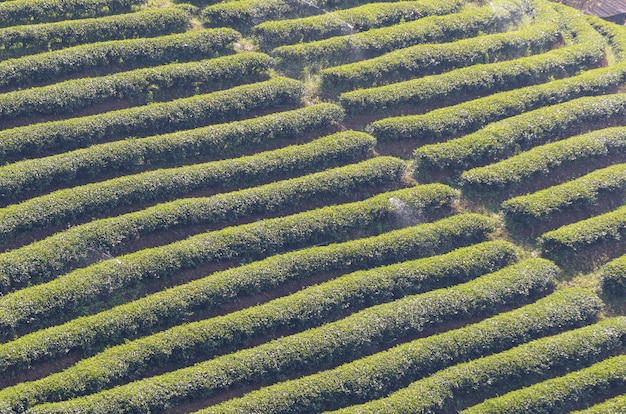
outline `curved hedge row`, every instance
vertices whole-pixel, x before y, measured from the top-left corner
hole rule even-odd
[[[589,70],[579,75],[546,83],[498,93],[489,96],[434,110],[424,114],[399,116],[387,118],[373,122],[366,129],[381,141],[415,140],[419,143],[437,140],[442,140],[463,132],[473,132],[491,123],[548,105],[552,105],[590,95],[599,95],[612,92],[626,79],[626,63],[608,67]]]
[[[502,208],[506,218],[512,222],[529,224],[534,221],[545,221],[566,210],[597,203],[600,195],[623,190],[626,186],[626,164],[618,164],[597,170],[576,179],[529,194],[512,198],[502,203]]]
[[[486,35],[440,44],[428,44],[412,46],[387,53],[379,57],[320,70],[321,89],[339,92],[399,81],[480,63],[487,63],[492,59],[504,60],[520,57],[530,52],[534,54],[549,50],[557,44],[560,36],[556,22],[550,21],[543,23],[530,25],[515,31]]]
[[[249,28],[267,20],[278,20],[320,14],[327,9],[347,8],[369,3],[369,0],[317,0],[313,3],[307,1],[297,0],[230,0],[226,2],[218,2],[214,0],[193,0],[189,2],[202,8],[202,17],[207,20],[207,24],[215,26],[229,26],[247,32]],[[382,2],[387,2],[395,0],[378,0]]]
[[[96,392],[121,382],[125,383],[141,377],[153,366],[171,363],[178,364],[199,359],[205,360],[250,346],[252,342],[260,337],[273,336],[286,330],[296,332],[310,329],[345,316],[346,309],[353,313],[359,310],[435,289],[468,281],[506,266],[512,261],[514,249],[510,244],[496,252],[489,252],[482,246],[465,248],[446,255],[396,264],[345,275],[319,285],[315,285],[283,297],[222,316],[182,325],[114,347],[108,348],[97,355],[83,360],[63,372],[29,384],[9,389],[6,394],[20,394],[20,400],[31,405],[52,400],[61,400]],[[58,348],[63,348],[63,344],[54,344]]]
[[[582,250],[591,245],[602,243],[610,243],[615,242],[621,239],[626,228],[626,207],[621,207],[616,210],[573,223],[545,233],[540,236],[539,240],[545,255],[553,255],[565,252],[576,252]]]
[[[73,20],[54,23],[10,27],[0,29],[0,44],[4,45],[0,53],[0,59],[3,59],[59,49],[71,46],[102,41],[117,40],[139,37],[154,37],[167,34],[183,32],[187,29],[193,10],[187,7],[178,6],[165,8],[149,9],[140,12],[89,19]]]
[[[448,0],[435,2],[423,0],[392,3],[372,3],[349,9],[335,11],[331,15],[325,14],[296,19],[268,21],[257,25],[252,28],[252,35],[257,38],[262,49],[269,50],[279,46],[298,43],[309,42],[330,37],[365,31],[372,29],[415,20],[432,15],[441,15],[458,12],[467,0]]]
[[[460,96],[479,96],[547,81],[552,77],[565,77],[586,69],[597,66],[603,58],[604,46],[599,42],[578,44],[553,50],[537,55],[489,64],[478,64],[437,75],[428,76],[383,86],[363,89],[342,93],[338,99],[348,113],[359,114],[402,109],[410,105],[444,105],[447,99],[456,99]]]
[[[416,21],[344,36],[339,36],[303,44],[282,46],[274,49],[270,54],[278,59],[278,65],[286,64],[290,67],[312,64],[326,66],[374,57],[398,49],[421,43],[451,41],[463,38],[476,36],[480,32],[488,33],[501,31],[517,18],[521,18],[524,14],[518,3],[513,0],[498,0],[498,3],[506,4],[511,7],[493,8],[489,6],[469,9],[460,13],[443,16],[430,16]]]
[[[0,254],[0,291],[5,293],[23,286],[44,282],[71,270],[128,250],[127,246],[137,240],[156,232],[170,231],[183,226],[231,223],[253,215],[276,214],[286,208],[304,208],[303,203],[313,203],[321,198],[330,202],[336,197],[349,198],[354,194],[397,186],[404,170],[404,162],[390,157],[377,157],[367,161],[300,177],[204,198],[185,198],[161,204],[142,210],[71,227],[38,242]]]
[[[100,77],[75,79],[44,86],[0,94],[0,116],[4,121],[19,118],[37,119],[40,115],[66,115],[93,105],[105,103],[112,100],[129,99],[139,99],[141,104],[148,102],[148,94],[153,90],[185,90],[184,95],[192,95],[197,91],[207,92],[212,90],[230,87],[257,78],[270,67],[270,57],[264,54],[248,52],[212,59],[183,63],[175,63],[162,66],[134,70]]]
[[[51,22],[65,20],[92,18],[121,13],[129,12],[133,6],[144,4],[146,0],[25,0],[14,0],[0,2],[0,27]]]
[[[418,166],[418,174],[447,170],[452,170],[459,174],[462,170],[487,164],[511,156],[517,151],[526,149],[537,145],[556,140],[570,129],[588,122],[605,121],[626,114],[626,94],[615,94],[580,98],[555,105],[534,110],[490,124],[477,132],[441,143],[422,146],[413,153]]]
[[[603,36],[606,38],[616,58],[621,62],[626,58],[626,32],[623,26],[617,25],[612,22],[606,20],[592,15],[585,15],[585,18],[590,25]]]
[[[313,133],[318,134],[330,131],[333,124],[343,119],[344,113],[340,107],[333,104],[322,103],[293,110],[249,119],[138,139],[130,139],[112,142],[42,158],[37,158],[7,165],[0,167],[0,195],[6,202],[23,199],[46,190],[53,185],[58,188],[72,183],[79,179],[83,181],[90,179],[156,168],[159,164],[186,162],[195,158],[208,159],[222,159],[227,157],[240,155],[243,149],[255,146],[261,148],[274,141],[287,139],[292,140]]]
[[[41,153],[62,152],[95,144],[135,136],[141,137],[203,126],[248,117],[255,111],[266,109],[299,104],[304,91],[303,83],[287,78],[275,78],[270,80],[249,85],[244,85],[213,93],[144,106],[108,112],[90,116],[30,125],[23,127],[0,130],[0,164],[21,159],[34,157]]]
[[[517,155],[499,162],[465,171],[461,175],[462,186],[476,192],[509,190],[541,175],[549,174],[562,168],[582,163],[591,163],[595,160],[624,152],[626,148],[626,127],[616,127],[598,130],[536,147]]]
[[[362,405],[358,405],[339,411],[343,413],[355,412],[364,413],[396,412],[401,413],[424,413],[454,408],[459,409],[459,399],[470,396],[475,399],[479,393],[487,389],[508,390],[532,380],[538,380],[553,375],[552,371],[572,370],[595,361],[623,348],[626,335],[626,317],[619,317],[605,320],[594,325],[570,331],[551,337],[536,340],[501,353],[488,356],[448,368],[422,380],[415,382],[408,387],[385,398]]]
[[[13,332],[29,326],[41,326],[72,318],[79,312],[99,301],[108,308],[116,300],[115,295],[123,296],[124,292],[155,279],[165,279],[185,269],[192,269],[208,263],[258,259],[287,250],[297,249],[319,243],[325,243],[345,240],[358,230],[364,234],[372,233],[397,219],[399,203],[410,209],[412,205],[417,210],[426,210],[450,204],[452,190],[447,187],[419,186],[412,188],[382,194],[363,201],[318,209],[301,213],[203,233],[168,245],[147,249],[108,260],[83,269],[79,269],[46,283],[28,287],[0,297],[0,325],[5,332]],[[476,228],[485,227],[490,219],[476,216]]]
[[[249,28],[259,23],[267,20],[297,17],[301,15],[310,15],[318,13],[318,9],[312,7],[306,8],[306,4],[302,4],[298,7],[285,0],[275,0],[271,1],[263,0],[238,0],[234,1],[221,2],[209,5],[201,10],[201,16],[207,25],[215,27],[224,26],[233,28],[247,34]],[[202,0],[192,0],[197,3],[199,1],[204,2]]]
[[[605,359],[587,368],[572,372],[562,377],[547,380],[484,402],[468,409],[463,411],[464,414],[513,413],[526,412],[552,414],[569,412],[576,407],[607,395],[611,392],[623,390],[626,386],[626,354]]]
[[[166,169],[161,169],[119,177],[108,180],[60,190],[0,209],[0,241],[6,241],[25,231],[46,228],[52,225],[90,215],[103,214],[117,208],[132,206],[137,210],[142,204],[171,200],[197,190],[224,190],[242,188],[263,184],[274,180],[317,171],[362,160],[370,156],[375,142],[374,138],[362,132],[345,131],[317,139],[309,143],[289,146],[248,156]]]
[[[484,221],[478,225],[471,222],[472,217],[454,216],[441,220],[387,233],[383,235],[326,246],[320,246],[273,256],[257,262],[211,274],[206,277],[156,293],[93,315],[72,320],[64,324],[31,333],[0,346],[0,371],[10,377],[34,363],[61,357],[67,352],[79,350],[90,354],[113,344],[119,344],[159,329],[169,328],[186,321],[199,312],[203,314],[244,297],[266,292],[296,281],[305,281],[311,277],[329,272],[344,273],[442,253],[483,240],[490,229]],[[473,265],[471,260],[466,260],[468,254],[474,254],[491,263],[507,263],[516,260],[518,251],[506,242],[497,241],[483,243],[421,261],[427,269],[437,268],[439,259],[455,262],[459,273],[468,272]]]
[[[217,55],[231,53],[232,43],[240,37],[240,33],[228,28],[189,31],[185,33],[161,36],[153,38],[142,38],[93,43],[35,55],[0,61],[0,87],[15,88],[48,83],[55,79],[100,69],[130,69],[170,63],[176,61],[180,62],[217,57]]]
[[[626,295],[626,256],[621,256],[609,262],[599,269],[599,278],[601,282],[603,292],[609,295],[618,296]]]
[[[626,412],[626,393],[619,396],[610,399],[586,409],[578,411],[572,411],[571,414],[598,414],[615,413]]]
[[[598,314],[603,305],[597,296],[585,290],[571,288],[560,290],[536,302],[464,327],[416,340],[338,367],[334,369],[317,373],[303,378],[280,383],[251,392],[243,396],[203,410],[198,413],[254,412],[291,413],[309,410],[319,412],[361,403],[382,397],[417,380],[456,363],[462,362],[490,353],[500,352],[527,341],[590,323]]]
[[[411,296],[389,303],[370,307],[343,319],[262,345],[199,363],[193,366],[142,380],[98,393],[63,402],[32,407],[32,412],[41,413],[64,412],[132,412],[138,409],[158,410],[198,397],[204,397],[255,381],[268,382],[292,372],[299,373],[309,368],[322,369],[331,364],[346,362],[365,355],[372,350],[421,331],[433,325],[465,316],[479,316],[493,313],[502,306],[516,304],[544,294],[553,287],[556,267],[549,262],[539,259],[530,259],[461,285]],[[22,408],[28,403],[27,396],[17,392],[11,396],[8,388],[0,399],[0,407]]]

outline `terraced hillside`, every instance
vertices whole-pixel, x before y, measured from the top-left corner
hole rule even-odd
[[[198,0],[192,5],[140,0],[0,0],[0,413],[152,413],[439,412],[495,413],[626,412],[626,29],[543,0],[429,0],[372,2],[357,0]]]

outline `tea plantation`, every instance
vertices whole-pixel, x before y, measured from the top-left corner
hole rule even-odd
[[[625,413],[626,407],[626,29],[548,0],[222,0],[0,0],[0,413],[570,413]]]

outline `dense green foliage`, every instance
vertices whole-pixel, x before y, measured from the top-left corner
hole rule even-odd
[[[288,141],[314,133],[320,133],[331,129],[334,122],[342,121],[344,114],[342,108],[336,105],[323,103],[289,111],[281,112],[260,117],[160,135],[139,139],[129,139],[111,142],[47,157],[31,159],[0,167],[0,194],[6,201],[21,199],[46,190],[53,185],[71,184],[79,179],[83,181],[87,178],[98,178],[112,173],[119,174],[155,168],[160,165],[203,157],[215,159],[239,155],[243,150],[254,146],[261,148],[279,140]]]
[[[297,19],[271,21],[262,23],[253,27],[252,34],[258,38],[261,48],[269,50],[279,46],[320,40],[329,37],[348,34],[415,20],[431,15],[442,15],[457,12],[467,0],[447,0],[435,2],[420,0],[418,1],[390,2],[386,3],[373,3],[345,10],[336,11],[331,19],[326,14]]]
[[[187,95],[235,86],[248,80],[258,78],[258,73],[266,71],[269,66],[269,56],[256,53],[244,53],[219,58],[183,63],[178,63],[124,72],[101,77],[76,79],[41,87],[5,93],[0,95],[0,117],[5,120],[23,117],[34,118],[43,115],[57,115],[70,113],[93,105],[105,103],[112,100],[139,99],[139,104],[149,103],[148,95],[155,90],[184,90],[183,94]]]
[[[326,66],[374,57],[398,49],[422,43],[451,41],[476,35],[480,32],[488,33],[501,31],[511,21],[523,14],[514,1],[500,0],[500,2],[512,3],[512,7],[497,9],[497,13],[489,6],[469,9],[458,13],[444,16],[432,16],[414,21],[385,28],[374,29],[359,33],[341,36],[337,36],[322,40],[295,45],[282,46],[274,49],[271,54],[279,59],[279,64],[293,66],[315,64]]]
[[[177,33],[185,31],[189,23],[191,9],[180,6],[167,8],[153,9],[131,13],[91,19],[71,20],[53,23],[34,25],[15,26],[0,29],[0,44],[4,45],[0,52],[0,58],[9,58],[51,50],[55,50],[71,46],[102,41],[140,37],[153,37],[166,34]]]
[[[560,104],[534,110],[493,123],[474,133],[441,143],[422,146],[415,151],[414,156],[421,172],[449,170],[459,173],[465,169],[480,166],[509,157],[520,149],[527,149],[537,145],[556,140],[569,130],[586,122],[604,122],[623,115],[626,110],[626,94],[613,94],[580,98]]]
[[[483,63],[490,59],[505,60],[521,57],[529,52],[534,54],[549,50],[558,41],[558,28],[555,22],[547,22],[540,25],[531,25],[516,31],[486,35],[440,44],[422,44],[393,51],[376,58],[328,68],[320,71],[322,89],[333,91],[342,91],[368,87],[372,85],[390,83],[447,70]]]
[[[624,356],[626,349],[626,253],[624,118],[626,107],[626,29],[547,0],[196,0],[174,6],[166,0],[0,0],[0,414],[42,413],[269,412],[564,412],[587,407],[621,413],[624,399]]]
[[[621,127],[603,129],[561,140],[556,142],[538,146],[520,154],[496,163],[466,171],[460,175],[464,186],[476,192],[486,191],[500,191],[518,186],[532,179],[549,174],[563,168],[574,166],[582,166],[586,163],[592,163],[623,152],[626,142],[626,128]]]
[[[268,291],[295,281],[303,280],[328,271],[344,272],[372,267],[448,251],[453,248],[474,243],[484,239],[488,227],[480,227],[470,224],[470,217],[454,216],[449,218],[369,238],[282,254],[253,263],[209,275],[198,280],[121,305],[94,315],[76,319],[64,324],[28,334],[0,346],[0,371],[7,374],[34,363],[60,357],[69,350],[98,350],[111,343],[117,344],[153,331],[157,327],[170,327],[187,320],[191,313],[202,312],[236,301],[240,298]],[[411,279],[396,282],[405,289],[421,289],[429,283],[425,275],[435,277],[444,263],[451,263],[457,268],[449,275],[466,275],[479,268],[493,270],[515,260],[517,251],[505,242],[489,242],[457,250],[447,255],[420,260],[424,281],[416,286],[406,285]],[[468,257],[473,255],[479,256],[474,264]],[[437,274],[441,275],[446,273],[442,270]]]
[[[382,141],[414,140],[420,143],[442,140],[466,132],[473,132],[488,124],[540,108],[545,112],[547,106],[585,96],[591,96],[614,91],[617,86],[626,79],[626,65],[617,65],[606,68],[590,70],[576,76],[503,92],[462,103],[433,110],[424,114],[392,117],[376,121],[368,126],[368,131]]]
[[[567,375],[535,384],[529,387],[506,394],[500,397],[488,400],[462,412],[468,414],[509,413],[530,412],[540,414],[549,414],[569,412],[575,407],[606,395],[613,391],[623,390],[626,385],[626,355],[621,355],[604,360],[582,370],[573,372]]]
[[[213,0],[192,0],[191,3],[200,6],[207,6],[202,11],[202,16],[207,20],[209,25],[216,26],[229,26],[241,30],[246,31],[251,27],[267,20],[278,20],[293,17],[300,17],[320,14],[326,9],[332,9],[353,7],[369,3],[369,0],[318,0],[313,3],[304,2],[300,0],[231,0],[223,2],[217,2]],[[459,0],[442,0],[447,2]],[[394,0],[386,0],[391,3]],[[462,0],[465,4],[468,0]]]
[[[118,208],[152,202],[171,200],[199,190],[228,190],[263,184],[274,180],[313,172],[365,159],[370,156],[374,142],[372,137],[362,132],[346,131],[323,137],[306,144],[289,146],[253,155],[188,166],[150,171],[57,191],[0,209],[0,240],[5,241],[27,230],[45,228],[60,222],[76,219],[86,215],[92,215]]]
[[[317,197],[347,197],[354,193],[397,186],[405,165],[399,160],[391,157],[374,159],[293,179],[276,182],[234,192],[219,194],[204,198],[185,198],[161,204],[142,210],[94,221],[76,226],[29,245],[0,254],[1,291],[14,290],[21,286],[49,280],[68,271],[125,251],[127,247],[135,241],[156,232],[170,231],[188,225],[227,224],[259,214],[266,215],[278,214],[285,209],[295,209],[305,202],[314,203]],[[450,191],[450,199],[455,195]]]
[[[602,284],[602,289],[606,294],[614,296],[626,296],[626,256],[621,256],[605,264],[600,270],[600,280]]]
[[[151,280],[171,277],[181,270],[195,268],[207,263],[241,260],[261,259],[270,255],[311,245],[345,240],[357,231],[374,233],[382,226],[397,219],[397,205],[403,203],[418,210],[428,210],[449,204],[451,190],[443,186],[419,186],[390,193],[385,193],[363,201],[332,206],[301,213],[203,233],[168,245],[143,250],[107,260],[86,268],[73,271],[46,283],[28,287],[0,297],[0,324],[3,332],[10,332],[38,322],[45,326],[59,319],[68,319],[87,308],[91,301],[98,300],[109,305],[115,298],[115,294]],[[471,214],[476,230],[493,226],[490,218]],[[397,202],[389,201],[393,197]]]
[[[583,410],[577,411],[572,411],[572,413],[579,414],[604,414],[614,412],[622,412],[626,411],[626,393],[621,395],[613,398]]]
[[[24,395],[31,395],[31,404],[49,400],[51,396],[69,397],[94,392],[124,380],[131,380],[139,377],[153,365],[191,360],[198,358],[206,359],[248,346],[255,338],[265,335],[273,335],[283,330],[298,331],[309,329],[333,320],[339,315],[344,316],[348,307],[351,312],[451,284],[461,283],[502,267],[512,260],[512,247],[479,255],[487,246],[471,247],[442,256],[402,263],[341,276],[334,280],[304,289],[288,296],[222,316],[183,325],[105,350],[95,357],[85,359],[63,373],[51,376],[38,382],[7,391],[8,395],[17,393],[24,402]],[[458,267],[459,263],[467,262],[472,255],[472,264]],[[91,384],[87,390],[79,384]]]
[[[49,82],[57,77],[79,74],[89,70],[98,69],[102,67],[124,69],[187,61],[198,59],[216,57],[221,54],[226,54],[231,52],[233,42],[240,37],[240,33],[228,28],[208,29],[151,38],[142,38],[93,43],[19,58],[0,61],[0,86],[14,88],[40,84]]]
[[[130,136],[147,136],[187,129],[249,117],[256,111],[265,110],[299,103],[304,91],[301,83],[292,79],[282,78],[275,78],[270,80],[249,85],[244,85],[213,93],[121,110],[106,112],[90,116],[37,124],[0,131],[0,160],[6,162],[34,156],[39,153],[62,152],[100,142],[126,138]]]
[[[413,341],[341,366],[306,377],[274,385],[207,409],[203,413],[258,411],[281,413],[289,413],[314,409],[318,411],[330,410],[379,398],[437,370],[490,353],[500,352],[528,340],[579,326],[593,320],[602,305],[599,299],[591,293],[577,289],[564,289],[556,292],[534,303],[509,312],[503,313],[468,326]]]
[[[589,47],[586,43],[553,50],[542,54],[502,62],[487,64],[476,64],[469,67],[449,71],[443,74],[424,77],[374,88],[362,89],[341,94],[339,100],[348,113],[370,113],[374,111],[397,110],[413,105],[434,105],[445,103],[447,99],[453,99],[457,96],[480,96],[502,90],[507,90],[547,81],[552,77],[564,77],[575,74],[579,70],[597,66],[603,56],[602,47]]]
[[[48,0],[15,0],[0,2],[0,27],[14,26],[26,24],[31,24],[76,19],[91,18],[127,12],[131,10],[132,6],[144,4],[145,0],[56,0],[52,1]]]
[[[488,315],[503,306],[522,302],[531,297],[543,294],[553,286],[556,268],[551,262],[532,259],[451,288],[411,296],[386,304],[374,306],[337,321],[252,348],[243,350],[162,375],[149,378],[84,397],[55,404],[46,404],[33,408],[32,412],[57,412],[70,413],[85,407],[94,412],[132,412],[142,406],[155,410],[162,409],[176,401],[213,394],[219,391],[264,378],[273,378],[291,372],[300,372],[308,367],[323,368],[331,363],[345,362],[364,355],[365,351],[421,331],[433,324],[457,319],[461,316]],[[13,397],[3,398],[19,405],[28,404],[17,389]]]
[[[626,330],[626,318],[620,317],[606,320],[593,325],[566,332],[555,336],[536,340],[501,353],[488,356],[448,368],[422,380],[413,383],[408,387],[392,394],[388,397],[363,405],[358,405],[342,410],[342,413],[353,412],[368,413],[388,412],[405,413],[422,413],[445,410],[455,405],[457,409],[463,404],[459,400],[464,397],[476,398],[476,394],[487,391],[487,388],[505,390],[528,383],[528,381],[546,378],[553,371],[571,370],[606,357],[611,353],[623,349]]]
[[[582,250],[592,245],[603,243],[612,243],[620,240],[623,236],[626,229],[626,207],[621,207],[613,211],[573,223],[543,234],[539,240],[546,255],[551,255]]]
[[[626,164],[617,164],[612,166],[594,171],[576,179],[533,193],[512,198],[502,203],[502,208],[508,220],[519,223],[529,223],[535,221],[545,221],[567,210],[597,203],[600,197],[611,193],[623,191],[626,185]]]

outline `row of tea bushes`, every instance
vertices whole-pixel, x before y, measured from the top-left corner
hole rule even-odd
[[[369,158],[376,140],[363,132],[346,131],[319,138],[307,144],[289,146],[248,156],[166,169],[161,169],[123,176],[104,181],[59,190],[0,209],[0,241],[6,241],[28,230],[41,229],[63,222],[67,222],[103,212],[112,213],[115,209],[171,200],[199,190],[216,191],[250,187],[286,177],[291,177],[351,163]]]
[[[45,154],[63,152],[96,144],[134,136],[141,137],[187,129],[192,129],[212,124],[251,117],[256,111],[282,108],[289,106],[299,105],[304,92],[304,84],[295,80],[281,77],[249,85],[244,85],[217,92],[166,102],[102,113],[95,115],[45,123],[33,124],[22,127],[0,130],[0,164]]]
[[[313,409],[318,412],[336,409],[380,398],[407,385],[411,382],[454,364],[466,361],[490,353],[500,352],[530,340],[587,324],[594,320],[602,306],[600,299],[594,294],[581,289],[563,289],[524,307],[504,313],[467,326],[413,341],[338,367],[299,379],[280,383],[251,392],[243,396],[200,411],[204,414],[234,412],[269,412],[285,414]]]
[[[56,79],[92,71],[115,69],[119,70],[160,65],[169,63],[211,58],[232,53],[232,45],[241,35],[237,32],[228,28],[197,30],[179,34],[159,36],[152,38],[142,38],[93,43],[19,58],[0,61],[0,88],[12,88],[34,86],[44,84]]]
[[[608,294],[617,297],[626,295],[626,256],[621,256],[610,261],[601,268],[599,272],[599,278],[601,282],[603,291]]]
[[[541,175],[549,174],[574,165],[592,164],[601,159],[623,153],[626,148],[626,127],[614,127],[594,131],[533,148],[520,154],[493,164],[468,170],[461,174],[462,185],[474,192],[495,192],[510,191],[520,185]]]
[[[201,10],[201,16],[208,26],[213,27],[230,27],[247,34],[252,26],[267,20],[289,18],[316,14],[321,11],[312,6],[308,6],[305,4],[296,5],[284,0],[278,0],[269,2],[265,0],[237,0],[235,1],[221,2],[213,5],[209,5]],[[193,0],[197,4],[199,0]],[[205,6],[203,4],[198,7]]]
[[[552,50],[542,54],[489,64],[478,64],[437,75],[428,76],[378,87],[362,89],[343,93],[338,97],[341,104],[349,114],[362,114],[380,111],[403,110],[412,105],[432,106],[445,104],[447,99],[458,99],[458,96],[481,96],[509,89],[513,89],[547,81],[555,77],[566,77],[583,70],[598,66],[604,55],[604,47],[599,41],[593,44],[583,43]]]
[[[542,234],[538,240],[541,244],[544,255],[548,256],[561,257],[561,258],[571,256],[590,247],[602,244],[608,245],[612,243],[616,243],[621,240],[626,229],[626,207],[621,207],[613,211],[573,223]]]
[[[30,409],[36,413],[71,412],[78,410],[89,410],[93,412],[132,412],[140,407],[157,410],[199,397],[205,397],[253,382],[265,383],[279,379],[291,373],[299,373],[313,368],[317,370],[359,358],[392,342],[405,339],[435,325],[455,320],[461,317],[491,315],[505,306],[513,306],[545,294],[552,289],[557,268],[552,263],[539,259],[530,259],[460,285],[411,296],[389,303],[371,307],[334,322],[261,345],[209,360],[192,366],[65,402],[35,406]],[[0,407],[19,409],[29,407],[28,396],[9,389],[0,394]]]
[[[182,325],[107,349],[91,358],[84,359],[65,371],[25,386],[19,386],[6,394],[19,394],[21,401],[27,395],[29,406],[52,399],[65,399],[100,391],[122,381],[126,382],[140,377],[153,366],[163,364],[184,364],[199,359],[205,360],[250,346],[255,339],[264,336],[304,331],[335,320],[339,317],[347,318],[346,311],[354,313],[360,310],[443,287],[462,283],[500,269],[510,263],[513,247],[509,246],[493,255],[474,256],[481,251],[488,252],[481,248],[470,247],[434,258],[421,259],[344,275],[333,280],[306,288],[287,296],[221,316]],[[88,388],[79,388],[79,384],[89,384]],[[472,262],[459,268],[459,263]],[[424,300],[429,301],[428,295]]]
[[[423,413],[461,408],[463,398],[475,399],[482,393],[507,391],[532,381],[537,381],[567,370],[572,370],[607,357],[612,353],[623,349],[626,335],[626,317],[618,317],[605,320],[593,325],[565,332],[561,334],[536,340],[506,351],[447,368],[431,376],[415,382],[409,386],[386,397],[363,405],[356,405],[338,412],[345,413],[357,412],[362,413],[397,412]]]
[[[415,21],[353,34],[333,37],[323,40],[294,45],[288,45],[275,48],[270,54],[278,59],[278,66],[285,65],[290,67],[314,64],[324,67],[352,61],[375,57],[394,50],[422,43],[453,41],[458,39],[477,36],[479,32],[490,33],[503,31],[509,24],[524,15],[518,3],[512,0],[499,0],[495,3],[506,5],[508,7],[495,7],[487,6],[469,9],[459,13],[442,16],[431,16]]]
[[[612,94],[581,98],[531,111],[490,124],[477,132],[441,143],[426,145],[419,148],[414,152],[414,157],[419,166],[418,174],[448,171],[458,174],[467,169],[488,164],[508,157],[520,150],[524,150],[558,139],[572,129],[586,123],[601,122],[608,122],[623,116],[626,111],[626,94]]]
[[[578,178],[543,190],[509,199],[502,203],[502,208],[507,220],[513,223],[527,225],[537,221],[545,222],[556,215],[579,208],[597,203],[600,198],[611,193],[622,192],[626,186],[626,164],[618,164],[597,170]]]
[[[276,141],[292,142],[312,134],[330,132],[335,124],[343,119],[344,113],[340,106],[327,103],[321,103],[294,110],[276,113],[249,119],[138,139],[128,139],[97,145],[52,156],[27,160],[0,167],[0,194],[7,203],[25,199],[50,188],[69,185],[79,179],[83,182],[89,179],[156,168],[160,165],[192,161],[199,158],[203,160],[218,159],[241,155],[244,150],[267,147]]]
[[[252,35],[258,39],[260,46],[263,50],[270,50],[278,46],[315,41],[330,37],[365,31],[375,28],[389,26],[403,22],[413,21],[430,15],[443,15],[459,11],[467,0],[449,0],[434,2],[425,0],[367,4],[362,6],[333,12],[331,17],[325,14],[297,19],[268,21],[252,27]]]
[[[444,253],[458,247],[472,245],[443,255],[421,260],[422,266],[432,274],[441,260],[456,264],[457,272],[465,274],[475,265],[468,258],[471,254],[481,258],[478,265],[495,270],[499,265],[517,260],[518,250],[511,245],[501,241],[479,243],[491,229],[488,222],[479,219],[479,226],[472,222],[473,216],[453,216],[430,223],[426,223],[364,239],[357,239],[327,246],[318,246],[273,256],[260,261],[214,273],[202,278],[136,300],[93,315],[72,320],[64,324],[30,333],[0,346],[0,370],[4,375],[11,376],[29,368],[33,364],[58,358],[70,351],[81,351],[86,354],[100,351],[110,344],[118,344],[161,329],[170,328],[188,320],[191,316],[217,310],[222,306],[259,293],[265,293],[297,281],[304,282],[320,274],[337,273],[341,274],[382,265]]]
[[[224,2],[217,2],[213,0],[192,0],[190,3],[202,8],[201,16],[206,19],[209,26],[228,26],[247,33],[251,27],[268,20],[277,20],[322,14],[327,10],[333,10],[354,7],[369,3],[369,0],[318,0],[314,3],[304,2],[300,0],[274,0],[270,1],[264,0],[236,0]],[[379,0],[383,2],[390,2],[395,0]]]
[[[622,394],[622,395],[612,398],[601,403],[595,405],[586,409],[581,410],[577,411],[572,411],[573,414],[598,414],[615,413],[626,412],[626,394]]]
[[[476,414],[532,412],[539,414],[553,414],[559,412],[568,412],[580,405],[587,405],[589,401],[597,400],[614,392],[623,390],[626,385],[626,354],[605,359],[587,368],[572,372],[562,377],[547,380],[484,402],[462,412],[466,414]]]
[[[93,19],[70,20],[54,23],[50,23],[9,27],[0,29],[0,43],[4,46],[0,52],[0,59],[4,59],[53,50],[84,44],[112,40],[119,40],[137,37],[153,37],[186,31],[193,11],[190,7],[177,6],[165,8],[151,9],[134,13],[102,17]]]
[[[489,123],[498,121],[546,106],[552,105],[590,95],[599,95],[616,91],[618,86],[626,79],[626,65],[620,64],[610,67],[590,70],[578,75],[545,83],[503,92],[458,104],[433,110],[424,114],[389,117],[372,123],[366,129],[381,142],[388,141],[415,140],[417,144],[433,141],[442,141],[458,134],[473,132],[485,126]]]
[[[166,100],[172,91],[184,91],[182,95],[188,95],[236,86],[242,83],[256,80],[270,68],[270,57],[264,54],[253,52],[248,52],[211,59],[184,63],[176,63],[160,66],[133,70],[99,77],[75,79],[40,87],[8,92],[0,95],[0,116],[4,121],[19,118],[37,119],[38,116],[53,115],[66,115],[94,105],[120,100],[130,100],[139,104],[152,103],[148,97],[154,91],[161,95],[159,100]]]
[[[458,68],[491,61],[518,58],[529,53],[534,54],[546,51],[555,46],[559,40],[559,28],[554,20],[542,23],[532,24],[515,31],[479,36],[447,43],[417,45],[387,53],[379,57],[358,62],[327,68],[320,71],[321,86],[324,91],[340,92],[390,83]]]
[[[537,55],[489,64],[479,64],[450,71],[443,74],[344,93],[340,95],[340,101],[349,113],[359,113],[402,108],[412,104],[420,104],[431,105],[433,101],[449,99],[462,95],[474,97],[547,81],[552,78],[568,77],[579,71],[598,66],[604,58],[606,43],[603,37],[587,24],[580,24],[581,17],[570,23],[577,40],[574,44]],[[552,24],[563,16],[553,13],[542,13],[545,19],[553,18]],[[542,29],[540,26],[533,29]]]
[[[606,20],[590,15],[586,15],[585,17],[587,21],[592,27],[606,38],[617,60],[621,62],[626,58],[626,36],[622,27]]]
[[[6,292],[25,285],[41,283],[78,267],[82,267],[94,261],[94,256],[117,255],[128,251],[128,246],[137,240],[157,232],[164,232],[187,226],[226,224],[258,215],[275,215],[285,209],[299,209],[304,205],[317,203],[321,199],[330,201],[336,198],[351,199],[354,194],[399,186],[404,167],[402,160],[389,157],[378,157],[363,162],[251,188],[204,198],[185,198],[157,205],[146,209],[71,227],[40,241],[0,254],[0,292]]]
[[[35,325],[46,325],[73,318],[95,303],[100,307],[109,307],[133,289],[157,279],[164,280],[186,269],[193,269],[206,264],[256,260],[288,250],[301,248],[320,243],[328,243],[346,240],[358,232],[363,235],[377,233],[398,223],[398,204],[409,210],[431,210],[449,203],[451,189],[433,188],[418,186],[372,197],[363,201],[327,207],[287,216],[265,220],[203,233],[167,245],[142,250],[98,263],[92,266],[71,272],[46,283],[27,287],[0,297],[0,325],[4,332],[13,332]],[[483,227],[491,220],[486,217],[476,216],[475,228]]]
[[[111,14],[117,14],[130,12],[132,7],[144,4],[146,0],[24,0],[16,0],[14,1],[5,1],[0,4],[0,27],[16,26],[21,25],[51,22],[65,20],[80,19],[101,17]]]

